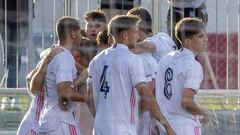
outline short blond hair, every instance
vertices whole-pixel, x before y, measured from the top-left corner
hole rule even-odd
[[[131,28],[140,22],[140,18],[138,16],[132,15],[118,15],[114,17],[110,20],[110,21],[108,25],[108,34],[112,35],[115,39],[119,37],[117,36],[123,31],[129,30]]]

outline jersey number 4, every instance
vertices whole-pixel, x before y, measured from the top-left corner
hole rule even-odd
[[[167,99],[170,100],[172,96],[172,88],[171,83],[173,76],[173,70],[170,68],[168,68],[165,72],[165,79],[164,90],[164,94]]]
[[[100,83],[101,87],[100,88],[100,92],[104,92],[104,98],[107,98],[107,93],[109,92],[109,88],[108,83],[106,80],[106,72],[108,67],[106,64],[103,69],[102,76],[101,74]]]

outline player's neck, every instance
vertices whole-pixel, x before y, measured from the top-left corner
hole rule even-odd
[[[67,40],[62,40],[64,41],[58,41],[58,46],[64,47],[65,48],[69,50],[73,49],[72,48],[71,43],[67,42]]]

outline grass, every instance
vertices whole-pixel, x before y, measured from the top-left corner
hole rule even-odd
[[[240,98],[234,97],[218,97],[220,98],[212,97],[213,98],[209,97],[198,97],[199,102],[204,106],[211,110],[239,110],[240,108]]]
[[[199,96],[198,98],[197,96],[198,101],[204,106],[211,110],[239,110],[240,108],[240,98],[234,97],[216,97],[206,96],[208,97],[203,96]],[[29,106],[32,98],[27,95],[17,95],[14,97],[20,98],[21,105],[21,109],[22,111],[26,111],[27,110]],[[0,104],[1,102],[3,97],[5,97],[8,95],[1,95],[0,98]],[[0,105],[1,107],[1,103]]]
[[[28,109],[31,102],[31,98],[30,97],[26,95],[27,96],[23,95],[25,96],[20,95],[22,96],[17,96],[14,98],[20,98],[21,108],[20,106],[21,111],[26,111]],[[2,96],[1,94],[0,99],[0,108],[2,104],[2,101],[3,97],[7,97],[6,96]]]

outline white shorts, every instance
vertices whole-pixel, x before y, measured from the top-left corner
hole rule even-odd
[[[40,135],[40,134],[32,129],[28,129],[28,131],[19,131],[18,130],[17,135]]]
[[[145,112],[141,114],[140,113],[139,120],[139,129],[138,134],[141,135],[151,135],[151,119],[150,115],[148,111]]]
[[[77,127],[73,125],[63,122],[62,122],[58,125],[57,129],[47,132],[40,132],[40,135],[81,135],[80,128],[81,127]]]
[[[29,131],[26,135],[41,135],[39,133],[33,130]]]
[[[36,130],[38,125],[37,125],[30,120],[31,119],[25,119],[20,123],[17,133],[17,135],[39,135],[39,132],[36,132],[39,130]]]
[[[165,135],[166,133],[165,134],[165,130],[162,126],[155,118],[151,118],[149,112],[149,111],[142,113],[139,118],[139,128],[138,135],[156,135],[160,134],[161,135]]]
[[[188,126],[184,125],[186,126],[176,127],[172,126],[173,130],[175,131],[176,135],[201,135],[201,128],[200,126],[196,127],[192,126]],[[161,125],[160,130],[161,135],[167,135],[165,131],[165,128],[164,130],[162,126]]]
[[[201,135],[201,127],[199,126],[196,127],[192,126],[184,126],[186,127],[182,126],[180,127],[173,127],[175,132],[176,132],[177,135]]]

